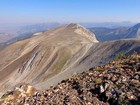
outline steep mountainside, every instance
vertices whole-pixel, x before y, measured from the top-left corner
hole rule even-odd
[[[70,24],[64,26],[53,29],[46,32],[37,33],[32,37],[25,40],[19,41],[15,43],[10,45],[4,49],[0,52],[0,59],[1,57],[0,64],[0,87],[1,96],[6,91],[10,89],[10,90],[14,88],[14,87],[24,83],[28,83],[37,88],[38,89],[45,89],[51,86],[51,85],[55,85],[62,80],[69,77],[75,73],[76,72],[81,72],[89,69],[92,67],[97,66],[100,64],[104,64],[111,60],[111,59],[119,53],[123,51],[125,54],[131,53],[140,49],[140,40],[138,39],[124,40],[108,42],[101,42],[99,43],[95,37],[95,35],[88,30],[81,26],[77,24]]]
[[[137,24],[134,26],[130,28],[126,27],[112,28],[113,29],[109,28],[104,28],[100,27],[96,28],[90,28],[91,31],[94,32],[98,40],[103,42],[104,41],[108,41],[121,39],[134,38],[139,38],[140,37],[139,34],[140,27],[140,23],[138,24]]]
[[[94,43],[88,50],[84,55],[83,52],[86,49],[84,48],[82,49],[72,57],[68,63],[68,64],[72,64],[69,66],[67,66],[66,70],[61,73],[62,74],[57,75],[54,77],[50,79],[36,85],[35,86],[36,88],[41,89],[45,89],[47,86],[47,88],[52,85],[55,85],[62,80],[66,78],[71,76],[72,75],[77,72],[82,72],[89,69],[93,67],[95,67],[99,65],[103,65],[110,61],[112,59],[120,53],[129,54],[133,53],[135,51],[140,51],[140,40],[133,39],[129,40],[131,39],[127,40],[123,40],[117,41]]]
[[[112,28],[98,27],[94,27],[96,28],[90,28],[91,31],[95,33],[98,40],[102,42],[107,41],[115,40],[124,38],[124,36],[126,33],[128,29],[128,27],[122,27],[114,28],[110,29]]]
[[[14,91],[9,91],[5,94],[3,95],[1,101],[0,99],[0,104],[4,105],[11,104],[27,104],[32,105],[39,104],[43,105],[47,104],[47,105],[51,104],[66,105],[139,105],[140,103],[140,53],[135,53],[133,54],[128,56],[124,55],[121,54],[112,61],[105,65],[96,67],[97,68],[92,68],[88,71],[81,73],[77,73],[69,78],[66,79],[61,81],[61,83],[60,83],[55,86],[45,90],[41,91],[37,90],[28,84],[25,84],[19,86],[21,87],[16,87]]]
[[[138,24],[137,24],[134,26],[128,29],[127,33],[125,37],[128,38],[137,38],[135,37],[139,38],[137,32],[138,34],[138,32],[140,28],[140,23]]]
[[[52,77],[64,71],[65,71],[66,67],[70,67],[68,66],[72,65],[67,62],[78,52],[83,48],[81,56],[87,51],[94,42],[98,42],[91,32],[86,29],[83,27],[77,24],[70,24],[68,25],[44,32],[39,35],[34,36],[31,38],[21,41],[15,43],[9,46],[0,52],[0,59],[1,57],[0,64],[0,83],[1,89],[0,87],[0,92],[4,92],[4,90],[11,89],[16,85],[26,82],[27,83],[31,83],[32,85],[40,83],[47,80]],[[75,62],[74,60],[73,63]]]

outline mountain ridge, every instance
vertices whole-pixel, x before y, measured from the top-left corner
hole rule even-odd
[[[81,72],[85,70],[87,70],[94,66],[95,67],[101,64],[105,64],[118,54],[119,52],[123,51],[126,53],[130,53],[139,50],[140,46],[140,41],[137,39],[133,39],[115,41],[107,42],[98,42],[93,32],[92,37],[90,32],[81,26],[80,26],[76,24],[70,24],[53,29],[46,31],[48,32],[43,32],[38,35],[32,37],[15,43],[8,46],[0,52],[0,59],[1,57],[0,64],[0,87],[1,85],[0,91],[1,95],[7,91],[7,90],[12,89],[19,84],[24,83],[28,83],[34,86],[38,89],[42,90],[43,89],[49,88],[50,86],[55,85],[64,79],[69,77],[75,73],[76,72]],[[80,32],[78,31],[81,30]]]
[[[89,46],[94,42],[94,38],[93,37],[89,35],[91,38],[89,39],[87,35],[82,35],[78,33],[71,27],[68,28],[67,25],[65,26],[60,27],[41,33],[41,34],[15,43],[10,45],[1,51],[0,52],[0,59],[1,57],[0,66],[0,75],[2,75],[0,78],[0,84],[2,87],[0,91],[2,91],[8,88],[9,89],[17,84],[21,82],[27,82],[36,84],[47,79],[52,77],[57,74],[63,71],[63,67],[67,65],[68,67],[67,63],[71,57],[77,53],[82,47]],[[13,77],[12,78],[12,79],[9,78]]]
[[[97,27],[93,28],[90,28],[91,31],[95,33],[97,38],[99,41],[104,41],[102,42],[106,41],[117,40],[123,39],[134,38],[140,38],[139,36],[140,24],[140,23],[137,24],[131,27],[125,27],[111,28],[100,28],[102,27],[95,28]]]

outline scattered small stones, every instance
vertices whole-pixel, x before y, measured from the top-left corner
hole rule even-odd
[[[29,85],[26,84],[22,86],[18,87],[13,91],[8,91],[0,100],[0,105],[114,105],[140,105],[140,54],[136,53],[132,55],[123,57],[113,61],[103,66],[99,66],[95,68],[91,68],[88,72],[78,73],[67,79],[63,81],[54,87],[50,87],[49,89],[41,91],[35,89]]]

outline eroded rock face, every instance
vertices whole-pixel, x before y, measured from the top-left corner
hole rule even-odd
[[[66,27],[74,29],[74,32],[83,36],[85,36],[90,40],[94,42],[98,42],[98,41],[95,36],[95,34],[91,32],[91,31],[80,25],[78,24],[72,23],[70,24]]]
[[[135,54],[128,56],[122,56],[115,58],[115,60],[103,66],[99,66],[95,68],[91,68],[89,71],[73,75],[72,77],[65,80],[64,80],[56,86],[54,87],[50,87],[49,89],[41,91],[36,90],[29,95],[23,96],[20,93],[16,98],[9,98],[9,96],[5,97],[0,101],[5,105],[6,103],[25,104],[32,104],[30,105],[37,104],[49,104],[70,105],[74,105],[72,104],[81,105],[117,105],[128,104],[139,105],[140,103],[140,53],[135,53]],[[25,91],[28,92],[27,90],[33,90],[31,87],[26,85],[26,89],[24,88]],[[15,92],[14,90],[12,94],[16,93]],[[14,95],[11,95],[11,97],[14,97]],[[20,90],[21,90],[22,86],[20,89],[18,88]]]

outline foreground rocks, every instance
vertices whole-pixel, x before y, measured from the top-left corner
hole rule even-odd
[[[10,91],[1,98],[0,103],[0,104],[5,105],[58,105],[113,105],[111,104],[118,105],[128,105],[139,105],[140,103],[140,53],[136,53],[130,56],[125,56],[116,58],[115,60],[103,66],[99,66],[95,68],[91,68],[89,71],[78,74],[78,73],[74,75],[66,80],[64,80],[56,86],[54,87],[50,87],[49,89],[41,91],[35,89],[27,84],[22,85],[14,90],[15,91]]]

